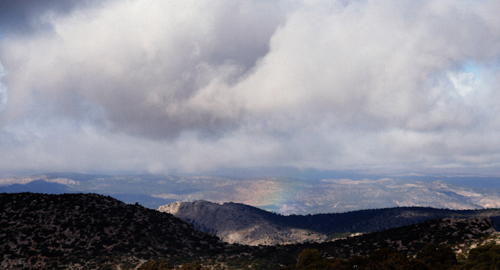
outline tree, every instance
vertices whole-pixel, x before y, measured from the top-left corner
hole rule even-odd
[[[305,249],[299,254],[297,266],[300,267],[306,267],[314,265],[319,263],[322,259],[322,253],[315,249]]]
[[[452,268],[458,265],[458,261],[457,260],[456,255],[451,248],[451,247],[443,245],[436,246],[434,243],[430,243],[419,252],[416,254],[416,259],[421,261],[428,265],[430,269],[441,270],[447,270]]]
[[[469,255],[465,265],[465,269],[474,269],[472,270],[479,269],[500,269],[500,246],[493,242],[477,247],[469,251]]]

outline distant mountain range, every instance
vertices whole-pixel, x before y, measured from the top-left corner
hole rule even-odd
[[[449,219],[431,220],[416,224],[337,240],[319,243],[315,242],[289,245],[261,246],[232,245],[222,242],[216,237],[197,231],[189,224],[171,215],[137,205],[125,204],[108,196],[93,194],[72,194],[52,195],[33,193],[2,193],[0,199],[0,268],[8,269],[136,269],[147,262],[156,263],[164,263],[172,266],[198,261],[209,269],[276,269],[281,266],[296,264],[299,253],[306,249],[314,249],[324,254],[324,258],[349,258],[353,256],[367,256],[380,249],[389,248],[411,257],[430,243],[449,245],[456,252],[465,252],[469,248],[488,239],[499,240],[490,218],[480,217],[465,219]],[[388,215],[384,218],[389,221],[392,217]]]
[[[36,175],[0,179],[0,192],[12,192],[27,191],[59,194],[77,192],[106,194],[129,203],[137,202],[144,206],[154,209],[176,201],[186,201],[205,200],[219,203],[230,202],[241,203],[282,214],[306,214],[342,212],[366,209],[413,206],[425,206],[437,208],[460,209],[500,208],[500,190],[495,188],[475,188],[457,185],[440,180],[430,182],[425,181],[389,179],[369,180],[328,179],[320,180],[302,180],[291,178],[266,178],[246,179],[206,176],[137,175],[113,176],[70,173],[49,173]]]
[[[79,190],[74,187],[80,183],[79,181],[67,178],[57,178],[53,179],[47,178],[41,178],[45,180],[34,180],[25,184],[15,184],[0,186],[0,193],[36,192],[37,193],[56,194],[92,192],[88,190]],[[153,209],[157,209],[159,206],[173,202],[176,200],[171,200],[153,197],[149,195],[133,193],[100,193],[102,194],[111,196],[126,203],[132,204],[137,202],[146,207]],[[62,182],[67,184],[60,184],[58,181]],[[136,192],[135,190],[130,192]]]
[[[191,224],[198,230],[216,235],[226,242],[250,245],[257,245],[264,244],[271,245],[310,242],[322,242],[355,234],[375,232],[420,223],[424,221],[445,218],[461,218],[488,217],[500,230],[500,209],[460,210],[438,209],[426,207],[404,207],[364,210],[340,213],[305,215],[293,215],[285,216],[262,210],[248,205],[233,203],[227,203],[221,204],[204,201],[195,201],[193,202],[178,202],[159,207],[159,211],[169,213]]]

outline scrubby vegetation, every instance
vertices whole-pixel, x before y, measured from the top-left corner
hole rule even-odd
[[[474,249],[470,250],[469,255],[467,258],[464,269],[476,270],[489,269],[500,269],[500,245],[493,242],[480,246]]]
[[[247,205],[236,203],[227,203],[221,204],[205,201],[196,201],[192,202],[177,202],[159,207],[159,211],[171,213],[194,226],[197,230],[216,235],[226,242],[250,245],[257,245],[261,244],[268,245],[329,241],[338,238],[342,238],[354,233],[370,233],[420,223],[426,221],[447,218],[462,218],[487,217],[499,226],[495,227],[500,230],[500,209],[457,210],[443,209],[438,209],[427,207],[399,207],[380,209],[373,209],[339,213],[303,215],[294,215],[284,216]]]
[[[297,262],[287,266],[266,269],[291,270],[349,270],[353,269],[362,270],[471,270],[500,269],[500,245],[492,242],[481,246],[471,249],[466,259],[463,254],[457,255],[450,246],[431,243],[426,246],[413,257],[409,257],[404,254],[393,249],[386,248],[375,251],[367,257],[355,256],[345,259],[340,259],[328,258],[322,253],[316,249],[304,249],[295,260]],[[186,264],[176,268],[171,266],[164,261],[149,261],[141,266],[138,270],[171,270],[175,269],[188,270],[229,269],[260,269],[257,264],[248,265],[244,262],[240,265],[234,261],[222,267],[214,267],[214,265],[209,263],[205,267],[198,262]]]
[[[500,269],[500,246],[495,243],[491,243],[472,249],[465,261],[460,262],[450,246],[441,245],[437,246],[432,243],[425,247],[414,257],[408,257],[398,251],[387,248],[375,251],[369,256],[365,257],[355,256],[348,259],[329,259],[324,257],[322,253],[315,249],[306,249],[299,254],[297,263],[289,266],[278,268],[281,270],[344,270],[350,269],[365,270],[436,270],[475,270]]]
[[[42,269],[72,266],[91,267],[95,265],[113,264],[117,261],[129,260],[135,263],[141,260],[147,260],[155,258],[169,258],[182,262],[215,255],[223,251],[226,245],[217,238],[194,230],[191,225],[169,214],[163,213],[137,205],[129,205],[107,196],[92,194],[74,194],[52,195],[29,193],[19,193],[15,194],[0,194],[0,240],[1,268],[6,269],[10,268],[17,269],[22,266]]]
[[[230,245],[213,236],[196,231],[189,224],[170,215],[136,205],[127,205],[110,197],[93,194],[74,194],[52,195],[28,193],[0,194],[0,269],[119,269],[128,270],[138,268],[142,270],[165,269],[199,270],[212,269],[254,269],[345,269],[389,269],[497,269],[500,265],[500,247],[493,243],[471,249],[459,248],[468,251],[457,257],[451,248],[470,242],[478,241],[495,233],[491,220],[487,218],[433,220],[409,226],[322,243],[305,243],[290,245],[260,246]]]

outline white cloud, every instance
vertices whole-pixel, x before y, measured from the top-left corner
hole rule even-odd
[[[9,92],[9,99],[1,116],[2,131],[0,139],[10,143],[2,149],[19,156],[29,156],[32,168],[62,170],[67,167],[77,170],[104,170],[173,171],[199,171],[238,166],[287,166],[329,169],[422,169],[457,164],[464,167],[480,167],[498,163],[499,144],[494,139],[500,131],[498,92],[500,52],[500,6],[494,1],[431,1],[403,2],[394,0],[274,2],[260,1],[200,1],[165,2],[157,0],[108,1],[95,7],[78,8],[69,13],[44,16],[48,28],[21,36],[8,34],[3,36],[0,59],[9,73],[2,79]],[[471,61],[478,68],[474,72],[464,67]],[[10,166],[25,167],[13,159]]]
[[[0,64],[0,112],[2,111],[7,101],[7,87],[3,84],[1,82],[2,77],[6,76],[5,75],[5,71],[1,63]]]

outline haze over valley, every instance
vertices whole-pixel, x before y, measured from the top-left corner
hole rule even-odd
[[[66,173],[49,173],[31,176],[0,179],[0,192],[19,192],[24,191],[52,193],[78,192],[108,194],[129,203],[138,202],[147,207],[156,209],[160,206],[177,201],[188,201],[203,200],[220,203],[229,202],[241,203],[282,214],[305,214],[343,212],[356,210],[406,206],[428,206],[437,208],[460,209],[500,208],[500,189],[493,188],[461,186],[440,180],[431,181],[399,180],[386,178],[377,180],[366,179],[362,180],[336,179],[310,180],[302,180],[290,178],[272,178],[242,179],[226,177],[204,176],[135,175],[113,176]]]

